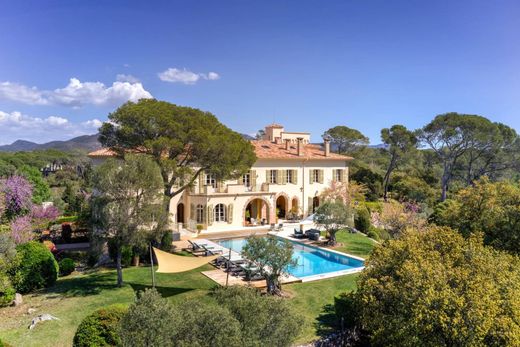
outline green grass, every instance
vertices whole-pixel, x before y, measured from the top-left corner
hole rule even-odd
[[[18,308],[11,307],[0,309],[0,338],[14,346],[70,346],[77,327],[84,317],[99,308],[115,303],[128,304],[133,302],[135,293],[151,285],[150,268],[146,267],[124,269],[124,286],[119,289],[116,285],[116,275],[114,270],[103,270],[60,278],[55,286],[47,290],[24,296],[24,305]],[[297,342],[307,342],[315,338],[319,333],[327,328],[326,323],[330,315],[330,307],[335,296],[342,292],[354,290],[357,275],[349,275],[312,282],[287,285],[283,289],[292,295],[290,301],[302,317],[303,331]],[[156,286],[160,293],[172,302],[177,302],[188,299],[210,300],[206,293],[216,284],[199,272],[213,268],[207,264],[206,266],[189,272],[177,274],[156,274]],[[340,232],[337,236],[342,245],[334,249],[367,258],[374,242],[361,235]],[[33,316],[48,312],[61,320],[40,323],[34,330],[27,330]],[[26,314],[29,307],[38,309],[34,314]]]
[[[332,249],[342,252],[362,257],[366,259],[376,245],[376,243],[366,236],[360,233],[350,233],[346,231],[340,231],[335,235],[339,246],[336,246]]]

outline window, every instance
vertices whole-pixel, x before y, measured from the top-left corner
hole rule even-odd
[[[343,180],[343,169],[339,169],[335,170],[335,175],[334,180],[337,182],[342,182]]]
[[[286,170],[286,182],[289,183],[294,183],[293,170]]]
[[[276,184],[277,182],[277,170],[270,170],[269,179],[269,183]]]
[[[248,173],[244,174],[242,178],[243,184],[244,186],[249,187],[251,186],[251,175],[248,171]]]
[[[204,207],[200,204],[196,206],[196,222],[199,223],[203,223],[204,219]]]
[[[226,220],[225,215],[225,205],[223,204],[217,204],[214,209],[214,218],[215,222],[223,222]]]
[[[211,174],[206,174],[205,185],[208,186],[213,186],[211,187],[215,188],[217,187],[216,182],[216,180],[215,175]]]
[[[311,175],[312,179],[312,182],[319,182],[319,170],[317,169],[313,169],[311,174],[312,176]]]

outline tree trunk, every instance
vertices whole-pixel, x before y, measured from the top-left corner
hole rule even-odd
[[[117,251],[116,263],[117,273],[117,286],[120,287],[121,287],[123,283],[122,270],[122,247],[120,246],[118,246]]]
[[[384,177],[384,182],[383,180],[384,188],[384,200],[386,203],[387,199],[388,190],[389,180],[390,176],[395,164],[395,158],[393,155],[392,158],[390,162]]]
[[[335,230],[334,232],[329,231],[329,236],[328,245],[333,246],[335,246],[337,242],[336,239],[336,234]]]
[[[281,286],[277,276],[266,276],[267,292],[272,295],[280,295],[281,293]]]

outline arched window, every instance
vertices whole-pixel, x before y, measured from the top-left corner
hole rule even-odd
[[[214,218],[215,222],[225,222],[226,220],[225,205],[223,204],[217,204],[214,209]]]
[[[197,223],[203,223],[204,215],[204,207],[200,204],[196,206],[196,219]]]

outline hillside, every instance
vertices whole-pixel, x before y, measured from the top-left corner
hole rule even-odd
[[[39,150],[54,149],[65,151],[81,150],[90,151],[101,148],[101,145],[98,141],[98,134],[92,135],[85,135],[73,138],[69,140],[61,141],[53,141],[41,144],[38,144],[30,141],[18,140],[9,145],[0,146],[0,151],[6,152],[27,151]]]

